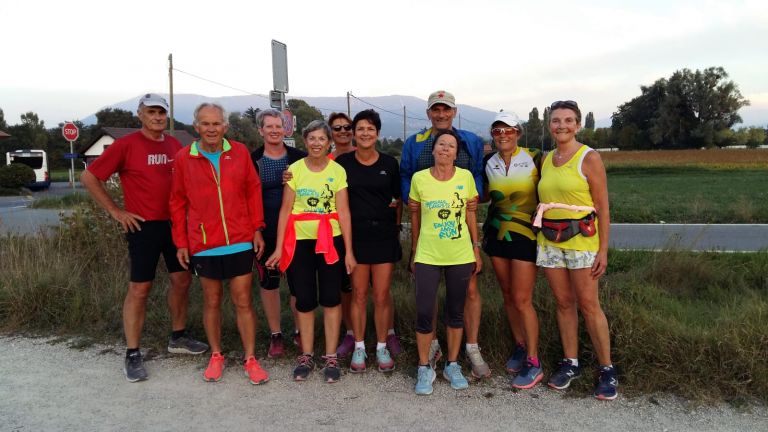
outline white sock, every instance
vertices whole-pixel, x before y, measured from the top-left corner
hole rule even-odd
[[[468,352],[471,349],[475,348],[479,349],[478,344],[471,344],[467,343],[465,346],[465,348]]]
[[[383,348],[386,348],[386,342],[377,342],[376,350],[378,351],[379,350]]]
[[[365,345],[364,341],[356,341],[355,344],[355,349],[361,349],[365,350]]]
[[[388,333],[386,334],[391,335],[395,335],[395,331],[394,328],[390,328],[389,330],[388,328]]]
[[[577,367],[579,366],[579,362],[578,358],[567,358],[564,360],[568,360],[572,365]]]
[[[346,333],[346,335],[353,336],[354,336],[354,334],[353,330],[347,330]]]

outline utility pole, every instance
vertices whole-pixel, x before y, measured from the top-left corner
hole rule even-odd
[[[170,110],[169,116],[170,118],[170,123],[169,130],[171,136],[175,136],[174,129],[174,103],[173,80],[173,72],[172,53],[170,53],[168,57],[169,63],[169,88]]]
[[[351,118],[351,109],[350,98],[351,92],[349,91],[347,91],[347,113],[350,118]]]
[[[405,142],[406,138],[406,108],[404,104],[403,109],[403,142]]]
[[[461,115],[459,112],[458,117],[458,129],[461,129]]]

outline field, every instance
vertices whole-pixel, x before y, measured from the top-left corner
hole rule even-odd
[[[660,166],[667,167],[704,167],[712,169],[741,169],[745,168],[768,169],[768,150],[764,149],[708,149],[704,150],[680,150],[658,151],[631,151],[601,152],[602,158],[608,168],[619,167],[656,167]]]

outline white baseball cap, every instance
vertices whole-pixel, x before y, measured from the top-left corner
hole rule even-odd
[[[515,127],[513,128],[521,129],[521,122],[517,115],[512,112],[507,112],[504,111],[497,113],[492,123],[492,126],[498,122],[505,124],[510,127]]]
[[[142,106],[151,106],[160,107],[168,111],[169,109],[169,105],[165,98],[157,94],[147,93],[140,98],[139,103],[139,108]]]

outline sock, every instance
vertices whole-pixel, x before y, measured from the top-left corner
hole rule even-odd
[[[271,336],[282,335],[282,332],[280,331],[276,331],[278,332],[273,332],[272,331]]]
[[[540,367],[540,363],[538,358],[537,356],[535,357],[528,356],[527,359],[533,366],[538,368]]]
[[[425,364],[419,364],[418,367],[421,368],[421,367],[430,368],[430,367],[429,363]]]
[[[171,339],[175,340],[185,335],[186,331],[185,329],[180,329],[182,330],[176,330],[172,331]]]
[[[473,344],[471,344],[467,343],[465,347],[467,351],[474,348],[479,349],[478,345],[477,343]]]
[[[579,362],[578,358],[566,358],[564,360],[570,361],[571,365],[578,367],[579,366]]]
[[[139,353],[140,351],[138,347],[136,348],[130,348],[126,349],[126,357],[127,357],[134,353]]]
[[[364,341],[356,341],[355,344],[355,349],[361,349],[365,350],[365,345]]]
[[[431,341],[431,345],[434,346],[439,346],[439,343],[437,339],[434,339]]]
[[[447,361],[447,366],[450,366],[455,365],[458,363],[455,361],[449,361],[448,363]]]
[[[395,331],[394,328],[390,328],[389,330],[388,328],[388,333],[386,334],[391,335],[395,335]]]
[[[336,353],[331,353],[333,354],[327,354],[324,356],[326,359],[331,358],[335,358],[337,357]]]
[[[354,334],[353,330],[347,330],[346,333],[346,335],[353,336],[354,338]]]
[[[293,333],[295,335],[301,334],[300,333],[298,329],[297,329],[295,329]]]
[[[386,342],[377,342],[376,349],[377,351],[383,348],[386,348]]]
[[[601,365],[600,367],[602,370],[611,369],[613,368],[613,365],[611,364],[607,365]]]

